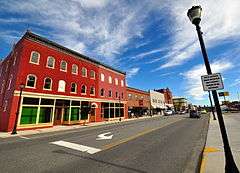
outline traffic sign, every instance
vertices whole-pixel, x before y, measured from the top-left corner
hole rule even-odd
[[[221,75],[220,73],[214,73],[216,74],[206,75],[201,76],[202,83],[203,87],[203,90],[206,91],[219,90],[224,89],[224,87]]]
[[[220,92],[218,93],[220,97],[229,96],[229,92]]]

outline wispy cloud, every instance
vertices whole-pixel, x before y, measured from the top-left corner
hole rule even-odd
[[[204,65],[200,64],[193,67],[193,68],[186,72],[182,73],[182,74],[186,80],[186,85],[185,90],[186,88],[186,94],[191,97],[195,100],[203,100],[206,93],[203,90],[201,80],[201,76],[206,74],[206,70]],[[222,72],[234,67],[234,64],[233,64],[225,59],[221,59],[221,60],[216,61],[211,64],[212,69],[213,73]]]
[[[158,49],[154,49],[149,51],[143,52],[132,57],[130,58],[135,59],[140,59],[146,57],[146,56],[161,52],[166,51],[166,48],[156,48]]]
[[[229,40],[233,38],[240,38],[240,32],[239,34],[240,27],[240,23],[236,22],[240,17],[240,1],[232,0],[219,0],[216,4],[216,0],[202,0],[201,5],[203,9],[202,21],[201,23],[203,34],[207,48],[210,48],[219,45],[223,41]],[[168,8],[166,9],[170,10],[171,17],[174,18],[171,28],[171,33],[173,34],[171,38],[169,50],[164,56],[166,57],[166,62],[160,65],[156,70],[159,70],[163,68],[167,68],[180,65],[185,63],[192,58],[200,49],[198,41],[196,32],[194,26],[190,22],[186,15],[187,9],[191,7],[195,2],[187,0],[182,0],[180,4],[179,1],[172,1],[167,3]],[[157,58],[155,62],[159,60]]]
[[[234,83],[231,84],[230,87],[240,86],[240,78],[239,79],[235,79],[234,82]]]
[[[176,72],[167,72],[169,73],[164,73],[158,76],[163,77],[168,76],[174,74]]]
[[[27,17],[26,25],[35,26],[44,27],[50,30],[49,35],[55,35],[53,38],[62,44],[79,51],[85,51],[87,54],[94,55],[98,58],[99,57],[109,64],[116,60],[114,56],[121,54],[124,47],[134,38],[142,36],[142,33],[147,26],[145,20],[148,14],[147,2],[143,1],[144,6],[139,3],[128,3],[127,1],[93,0],[75,0],[31,1],[32,0],[19,1],[9,0],[9,1],[0,1],[0,10],[3,12],[12,16],[16,16],[16,19],[12,18],[5,20],[10,20],[12,23],[17,22],[25,22]]]
[[[127,71],[127,76],[128,78],[132,78],[134,76],[139,72],[140,68],[139,67],[135,67],[130,69]]]

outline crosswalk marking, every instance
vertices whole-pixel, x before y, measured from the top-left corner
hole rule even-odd
[[[64,147],[79,151],[84,152],[86,152],[90,154],[94,154],[102,150],[97,148],[96,148],[82,145],[78,144],[65,141],[54,141],[56,142],[51,142],[51,144],[53,144]]]

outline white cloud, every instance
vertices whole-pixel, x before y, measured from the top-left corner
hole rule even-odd
[[[185,77],[186,81],[185,87],[186,91],[186,94],[191,97],[195,100],[202,100],[204,99],[204,95],[208,94],[207,93],[203,91],[201,80],[201,76],[204,75],[206,75],[206,70],[204,65],[197,65],[188,71],[182,74]],[[216,61],[211,64],[212,72],[215,73],[219,72],[223,72],[231,68],[233,68],[234,65],[230,62],[225,59],[221,59],[221,60]]]
[[[126,1],[92,0],[74,0],[32,1],[28,0],[22,1],[17,1],[11,0],[7,2],[3,1],[0,2],[0,10],[4,12],[16,15],[19,21],[28,19],[27,25],[34,26],[44,27],[50,30],[48,33],[52,39],[62,44],[68,42],[67,46],[76,50],[84,50],[87,55],[96,56],[107,63],[111,63],[114,61],[119,61],[114,57],[122,53],[124,46],[130,43],[133,38],[141,37],[144,30],[147,25],[144,22],[148,14],[147,2],[141,2],[144,4],[136,3],[129,3]],[[20,16],[24,16],[23,20]],[[15,22],[12,18],[11,20]]]
[[[80,1],[77,1],[81,3],[83,7],[92,8],[101,8],[105,6],[106,6],[109,1],[110,0],[78,0]]]
[[[234,83],[233,83],[230,85],[231,87],[240,86],[240,77],[239,79],[235,79]]]
[[[158,49],[154,49],[149,51],[143,52],[139,54],[132,57],[132,59],[140,59],[145,57],[146,56],[161,52],[166,51],[166,48],[156,48]]]
[[[172,21],[172,26],[170,27],[172,36],[170,42],[165,46],[170,46],[169,52],[163,57],[167,58],[165,63],[160,65],[156,70],[159,70],[163,68],[167,68],[183,64],[187,61],[191,59],[200,49],[196,31],[195,26],[191,24],[186,14],[188,9],[193,5],[195,5],[195,1],[182,0],[180,4],[179,1],[169,1],[166,5],[168,6],[167,9],[170,10],[170,17]],[[240,17],[240,1],[236,0],[220,0],[216,2],[216,0],[202,0],[201,5],[203,9],[201,25],[205,42],[207,49],[218,45],[223,41],[234,38],[238,40],[240,37],[239,29],[240,31],[240,22],[237,21]],[[157,58],[155,62],[159,60]]]
[[[127,71],[127,77],[130,78],[134,76],[139,72],[140,68],[139,67],[135,67],[130,69]]]

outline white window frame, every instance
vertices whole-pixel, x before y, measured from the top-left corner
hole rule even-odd
[[[8,86],[7,90],[10,90],[12,82],[13,76],[11,73],[9,80]]]
[[[108,97],[112,98],[112,90],[109,90],[108,93]],[[111,96],[109,96],[109,94],[111,91]]]
[[[58,92],[66,92],[66,81],[62,80],[59,80],[58,83]],[[60,90],[59,88],[60,82],[64,82],[64,91]]]
[[[37,80],[37,76],[33,74],[28,74],[26,80],[26,85],[25,83],[26,88],[31,88],[35,89],[36,87]],[[34,76],[35,78],[34,87],[29,86],[27,85],[28,81],[28,77],[30,76]]]
[[[60,71],[67,72],[67,62],[65,60],[61,60],[60,65]],[[65,62],[66,64],[66,69],[64,71],[62,68],[62,63]]]
[[[121,80],[121,87],[124,87],[124,82],[125,81]]]
[[[14,55],[14,59],[13,66],[15,66],[18,53],[17,51]]]
[[[55,67],[55,58],[51,56],[48,56],[46,66],[47,68],[51,68],[54,69]],[[53,67],[48,66],[48,63],[50,58],[54,59],[53,60]]]
[[[5,84],[5,80],[2,81],[1,90],[1,94],[3,94],[3,92]]]
[[[109,84],[112,84],[112,77],[110,75],[108,79]]]
[[[52,79],[49,77],[45,77],[44,79],[43,90],[50,90],[51,92],[52,88]],[[47,78],[51,80],[51,82],[50,89],[48,89],[44,88],[45,84]]]
[[[77,83],[73,82],[71,84],[70,93],[76,94],[77,92]],[[73,92],[71,91],[72,87],[72,84],[75,84],[75,92]]]
[[[104,97],[105,93],[105,92],[104,88],[101,88],[100,93],[100,97]],[[103,95],[101,95],[101,91],[103,90]]]
[[[30,57],[29,63],[39,65],[40,59],[40,53],[36,51],[32,51]],[[37,53],[39,55],[38,60],[37,64],[36,62],[32,62],[32,57],[33,53]]]
[[[72,74],[78,75],[78,65],[74,64],[72,64],[72,71],[71,69]],[[75,65],[76,69],[76,72],[73,72],[73,68]]]
[[[81,88],[81,95],[86,95],[87,93],[87,86],[86,85],[82,85]],[[85,86],[85,93],[82,93],[82,87]]]
[[[3,112],[6,112],[7,110],[8,100],[5,100],[5,102]]]
[[[104,82],[105,78],[105,75],[102,73],[101,72],[100,77],[102,82]]]
[[[95,79],[96,78],[96,74],[94,70],[90,70],[90,77],[91,79]],[[93,72],[94,76],[92,78],[91,76],[91,72]]]
[[[118,85],[118,80],[119,79],[115,78],[115,85]]]
[[[91,96],[95,96],[95,88],[96,87],[92,86],[90,88],[90,94]],[[93,87],[93,94],[91,94],[91,90]]]
[[[82,67],[81,72],[82,77],[87,77],[87,69],[84,67]],[[83,70],[85,70],[85,75],[83,75]]]

